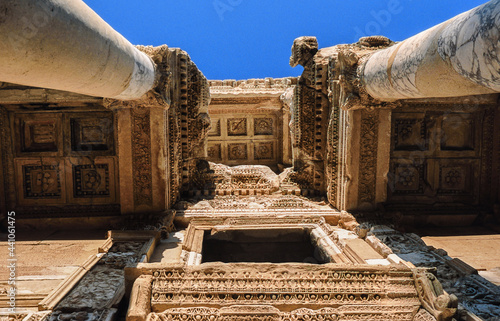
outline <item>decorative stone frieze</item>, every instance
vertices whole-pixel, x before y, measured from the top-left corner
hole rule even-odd
[[[414,320],[414,315],[421,315],[417,320],[449,320],[454,311],[453,303],[448,304],[449,297],[445,295],[436,302],[433,296],[437,289],[431,287],[432,277],[428,279],[424,270],[410,269],[402,265],[389,267],[351,266],[332,264],[325,266],[290,264],[285,266],[277,264],[229,264],[212,263],[186,268],[175,267],[152,270],[152,288],[150,313],[145,320],[180,320],[192,318],[202,320],[256,320],[293,320],[303,318],[310,320],[323,320],[330,318],[334,320],[387,320],[388,317],[400,320]],[[441,307],[423,312],[431,303]],[[420,280],[422,286],[415,286],[414,279]]]

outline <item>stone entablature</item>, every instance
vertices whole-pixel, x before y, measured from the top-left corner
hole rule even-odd
[[[355,305],[363,304],[376,305],[403,305],[412,306],[411,312],[416,313],[421,303],[413,283],[413,272],[407,267],[394,267],[346,266],[331,264],[321,266],[293,264],[231,264],[207,263],[201,266],[178,269],[170,268],[155,270],[153,274],[152,296],[151,301],[153,311],[160,312],[170,308],[193,306],[218,307],[230,304],[236,305],[267,304],[278,307],[285,311],[290,310],[299,305],[304,308],[317,309],[326,306]]]
[[[393,319],[402,320],[448,320],[455,311],[449,297],[437,288],[433,288],[432,276],[427,275],[425,270],[409,268],[403,265],[391,266],[350,266],[331,264],[321,266],[293,264],[231,264],[211,263],[186,268],[174,267],[157,268],[149,271],[150,275],[145,275],[137,280],[137,286],[150,288],[150,293],[136,292],[139,288],[134,287],[132,297],[141,303],[141,309],[136,305],[132,315],[129,310],[128,320],[236,320],[295,320],[299,317],[305,317],[309,320],[381,320]]]
[[[286,78],[271,78],[259,79],[237,80],[209,80],[210,91],[212,98],[219,98],[219,96],[233,95],[246,96],[256,96],[281,95],[285,90],[294,86],[297,84],[297,77],[288,77]]]
[[[283,320],[306,315],[312,320],[324,320],[330,316],[334,320],[384,320],[388,317],[400,320],[447,320],[455,313],[456,298],[443,292],[433,275],[402,260],[381,243],[371,239],[363,240],[353,230],[361,232],[352,216],[330,209],[329,225],[325,219],[327,209],[319,203],[305,200],[297,195],[275,196],[278,204],[282,197],[293,198],[294,202],[288,204],[289,208],[296,211],[296,215],[272,208],[272,196],[266,196],[268,206],[257,213],[250,209],[258,204],[258,198],[239,196],[217,197],[213,200],[203,200],[193,205],[181,204],[188,207],[178,213],[185,217],[188,211],[191,217],[182,239],[182,250],[180,261],[171,264],[141,263],[125,272],[129,288],[134,281],[130,301],[136,303],[129,311],[128,320],[181,320],[185,319],[214,320],[249,320],[253,318],[268,320]],[[313,258],[306,258],[312,263],[224,263],[205,260],[210,240],[230,241],[233,236],[239,237],[234,242],[251,242],[257,238],[271,239],[274,232],[281,243],[290,238],[292,233],[305,233],[309,235],[309,239],[315,248]],[[233,205],[228,213],[224,213],[227,202]],[[245,234],[250,235],[247,241],[242,238]]]

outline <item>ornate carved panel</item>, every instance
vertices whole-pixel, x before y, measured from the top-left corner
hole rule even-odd
[[[254,118],[254,134],[257,135],[273,135],[274,130],[273,119],[274,118]]]
[[[69,158],[66,163],[66,168],[71,169],[66,172],[69,192],[69,202],[81,204],[109,204],[118,201],[117,190],[118,180],[115,171],[115,162],[114,158],[108,157],[99,157],[94,160],[90,161],[84,158]]]
[[[410,164],[404,161],[395,161],[391,163],[391,173],[389,182],[390,188],[393,194],[422,194],[424,191],[425,169],[424,164]]]
[[[286,321],[297,320],[320,321],[327,321],[350,320],[354,321],[389,320],[410,321],[414,320],[421,321],[435,321],[436,319],[430,315],[430,318],[422,318],[423,313],[418,314],[418,319],[413,319],[414,309],[412,306],[362,306],[350,307],[344,306],[337,308],[328,307],[315,310],[316,309],[301,308],[288,312],[280,310],[269,305],[260,305],[246,306],[237,305],[220,308],[221,309],[201,307],[191,308],[176,308],[168,309],[160,313],[150,313],[146,321],[180,321],[185,320],[216,321]]]
[[[211,143],[209,143],[208,146],[208,158],[213,161],[221,161],[222,159],[222,151],[221,144]]]
[[[438,164],[439,168],[439,187],[437,192],[440,197],[445,200],[449,199],[458,202],[462,202],[475,203],[479,201],[480,181],[479,160],[461,159],[441,159]]]
[[[319,267],[302,267],[298,265],[288,264],[286,268],[272,265],[264,265],[260,268],[239,264],[226,265],[214,263],[190,269],[161,269],[153,272],[152,307],[154,311],[177,307],[180,303],[199,306],[217,306],[233,304],[264,304],[288,307],[300,305],[305,308],[316,308],[335,305],[386,305],[390,302],[394,304],[412,306],[412,310],[417,311],[420,303],[413,281],[413,273],[408,270],[389,271],[380,267],[346,267],[329,264]]]
[[[440,168],[440,175],[439,173],[440,181],[440,193],[462,193],[466,192],[466,187],[468,187],[468,179],[470,175],[470,171],[467,167],[463,166],[445,166],[441,165]]]
[[[110,196],[110,179],[109,166],[106,164],[99,164],[97,165],[79,165],[73,166],[74,186],[74,197],[87,197]]]
[[[245,118],[231,118],[227,120],[227,132],[229,136],[246,136],[247,134],[247,119]]]
[[[110,155],[114,154],[114,127],[112,115],[101,114],[101,115],[98,114],[93,116],[83,115],[80,114],[70,117],[69,122],[71,137],[71,151],[72,155],[84,152],[88,152],[94,155]]]
[[[62,117],[60,113],[54,113],[50,114],[24,114],[16,115],[15,120],[15,124],[16,150],[17,156],[23,156],[32,155],[36,153],[42,153],[46,156],[55,156],[62,155]]]
[[[393,137],[394,141],[394,150],[422,150],[427,149],[427,137],[426,124],[425,119],[417,114],[418,115],[409,115],[408,118],[399,118],[394,121]]]
[[[40,159],[15,159],[16,175],[16,184],[17,196],[19,205],[35,205],[62,204],[66,203],[66,178],[64,174],[65,163],[52,158],[44,158]]]
[[[168,128],[166,128],[168,135],[169,151],[168,149],[169,159],[170,187],[169,189],[171,194],[170,195],[172,202],[171,206],[178,199],[181,184],[180,175],[180,171],[182,159],[182,155],[180,135],[180,131],[179,120],[176,116],[176,112],[174,108],[171,108],[168,112]]]
[[[472,114],[457,113],[444,115],[442,123],[441,150],[475,150],[475,138],[476,134],[475,121]]]
[[[248,159],[248,155],[247,144],[245,143],[230,143],[232,144],[228,144],[228,159],[231,160],[246,160]]]
[[[102,111],[102,106],[85,105],[90,112],[82,112],[81,107],[55,112],[41,108],[36,111],[28,111],[14,108],[11,113],[9,130],[11,130],[14,144],[14,155],[3,154],[7,157],[7,162],[11,162],[9,173],[11,178],[6,190],[10,207],[23,215],[23,218],[66,217],[89,215],[95,216],[116,214],[120,209],[117,194],[118,178],[115,171],[116,167],[114,153],[115,142],[113,113],[109,111]]]
[[[22,168],[24,180],[24,192],[25,198],[61,198],[62,194],[61,175],[61,171],[58,165],[23,165]]]
[[[283,141],[283,117],[282,104],[278,97],[265,97],[264,101],[259,104],[255,103],[249,92],[248,95],[224,96],[215,100],[218,103],[210,105],[209,112],[213,118],[212,123],[212,134],[208,136],[209,153],[207,160],[232,166],[243,165],[261,165],[275,166],[282,161],[284,153],[283,146],[287,143]],[[215,144],[220,145],[220,158],[218,148]],[[263,100],[261,96],[255,97]]]
[[[487,137],[493,134],[481,130],[479,125],[482,121],[485,106],[461,106],[462,111],[454,105],[417,105],[417,104],[398,108],[392,115],[392,124],[391,163],[390,167],[388,192],[389,202],[410,202],[414,205],[425,206],[432,204],[460,206],[469,206],[477,204],[480,198],[481,174],[481,158],[484,158],[486,145],[481,143],[481,136]],[[489,127],[484,124],[483,129]]]
[[[361,133],[359,169],[359,200],[362,202],[366,202],[373,203],[375,199],[377,171],[377,154],[379,113],[375,111],[371,111],[363,110],[361,116]]]
[[[272,160],[274,157],[274,143],[272,142],[261,142],[259,143],[255,143],[254,148],[254,158],[257,160]]]

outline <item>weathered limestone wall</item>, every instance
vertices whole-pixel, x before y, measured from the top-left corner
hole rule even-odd
[[[82,1],[74,0],[68,1],[46,0],[5,0],[0,5],[1,18],[0,31],[0,66],[2,70],[0,81],[67,91],[94,96],[121,99],[138,99],[154,87],[157,75],[153,61],[146,55],[135,48],[124,37],[114,30]]]

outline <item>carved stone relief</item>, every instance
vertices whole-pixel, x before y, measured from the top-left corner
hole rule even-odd
[[[401,309],[385,307],[368,309],[360,307],[351,310],[344,308],[324,308],[316,310],[303,308],[287,312],[282,312],[270,306],[262,305],[257,305],[252,307],[244,306],[232,306],[220,309],[206,308],[185,308],[169,309],[162,313],[154,313],[150,314],[147,320],[150,321],[182,320],[188,317],[192,317],[198,320],[213,320],[262,321],[283,321],[300,320],[323,321],[358,320],[387,320],[388,317],[400,320],[412,320],[411,313],[407,313],[409,309]]]
[[[480,159],[489,159],[490,151],[484,151],[481,147],[480,140],[483,135],[492,136],[491,127],[486,126],[486,131],[478,126],[484,106],[463,106],[461,110],[447,111],[442,110],[454,110],[448,105],[412,106],[407,106],[412,110],[407,112],[405,107],[398,108],[393,114],[393,123],[391,160],[388,191],[389,202],[407,202],[411,200],[415,203],[428,204],[432,200],[441,204],[453,203],[453,205],[471,206],[478,203],[480,199],[480,169]],[[487,169],[490,174],[492,169]],[[481,145],[487,148],[488,145]]]
[[[38,109],[34,111],[21,110],[15,106],[10,106],[10,131],[17,133],[13,137],[14,146],[2,145],[3,165],[7,169],[5,181],[14,180],[8,184],[5,195],[9,195],[10,209],[23,214],[23,218],[54,216],[77,216],[100,212],[106,215],[119,212],[117,193],[117,179],[115,153],[114,118],[111,112],[103,110],[101,106],[93,105],[87,108],[94,110],[91,114],[82,112],[78,107],[69,112]],[[17,193],[14,198],[12,193]]]
[[[81,155],[86,152],[91,152],[95,155],[114,155],[114,132],[113,119],[111,115],[107,115],[107,117],[93,117],[83,116],[70,118],[71,136],[71,151],[73,155]]]
[[[247,119],[245,118],[231,118],[227,120],[227,127],[228,135],[231,136],[246,136],[247,134]]]
[[[415,234],[398,232],[386,226],[380,226],[372,225],[367,238],[373,235],[389,248],[389,254],[393,252],[403,259],[408,261],[417,266],[434,268],[436,277],[441,282],[438,284],[434,275],[421,275],[421,279],[416,282],[418,286],[428,287],[433,290],[428,292],[429,297],[425,299],[428,303],[427,312],[418,312],[416,320],[427,320],[432,317],[429,312],[436,316],[440,313],[444,313],[443,318],[451,312],[445,309],[450,305],[456,305],[454,297],[445,300],[438,297],[443,294],[443,289],[451,295],[458,297],[458,302],[469,311],[485,320],[494,321],[500,313],[500,303],[495,298],[500,297],[500,291],[498,287],[477,275],[477,271],[460,260],[450,258],[444,250],[427,246],[423,240]]]
[[[144,109],[132,111],[132,130],[131,134],[132,138],[132,157],[134,176],[134,204],[136,208],[142,205],[151,206],[152,204],[152,191],[151,150],[151,142],[150,113],[148,109],[144,108]]]
[[[221,144],[211,143],[208,144],[208,148],[207,155],[208,153],[208,158],[215,161],[221,161],[222,159],[222,149]]]
[[[247,144],[245,143],[231,143],[233,144],[228,144],[228,159],[231,160],[246,160],[248,157],[248,153]]]
[[[272,160],[274,157],[274,142],[263,142],[259,143],[256,143],[254,147],[254,158],[258,160],[264,159],[265,160]]]
[[[378,306],[391,302],[393,306],[404,305],[409,306],[408,313],[415,313],[420,303],[412,281],[413,273],[402,268],[390,272],[385,269],[369,267],[352,267],[348,269],[344,266],[303,266],[290,264],[286,269],[275,265],[261,265],[256,263],[254,267],[241,264],[222,264],[212,263],[197,267],[182,269],[164,269],[154,271],[151,303],[154,312],[176,307],[180,300],[185,304],[194,304],[198,306],[217,306],[231,304],[263,304],[292,307],[300,304],[303,308],[316,308],[326,305],[359,305],[366,304]],[[201,294],[198,289],[206,289]],[[300,292],[296,291],[297,287],[302,288]]]
[[[25,198],[62,198],[61,170],[58,165],[42,165],[38,166],[34,165],[23,165],[22,168],[24,180],[23,186],[25,186],[24,194]]]
[[[33,153],[42,153],[46,156],[61,156],[63,151],[62,120],[62,116],[59,112],[51,115],[45,114],[24,114],[16,115],[15,120],[15,130],[18,134],[16,137],[16,153],[20,158],[21,156],[34,155]]]
[[[193,175],[194,179],[189,189],[193,193],[196,191],[212,194],[217,194],[221,195],[237,193],[253,194],[258,193],[264,193],[269,194],[279,189],[279,177],[269,167],[244,165],[232,167],[225,165],[201,161],[198,162],[196,170]],[[242,143],[231,146],[234,150],[234,157],[242,157],[246,155],[246,144]]]
[[[83,197],[106,196],[110,196],[110,179],[109,166],[106,164],[99,164],[97,165],[79,165],[73,166],[74,186],[74,197]]]
[[[274,130],[273,119],[271,118],[255,118],[254,121],[254,131],[255,135],[273,135]]]
[[[366,202],[372,204],[375,202],[377,171],[377,165],[378,125],[379,121],[378,112],[374,111],[369,111],[363,110],[361,117],[361,139],[359,169],[359,200],[361,203]]]

